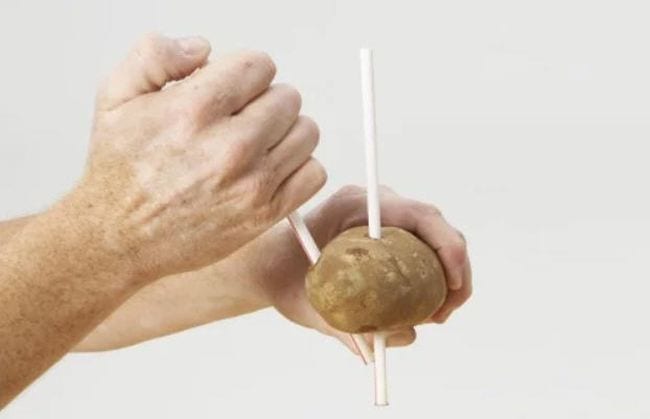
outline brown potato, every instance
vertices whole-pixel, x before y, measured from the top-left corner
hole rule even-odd
[[[378,240],[368,238],[368,227],[354,227],[340,234],[323,249],[320,259],[308,272],[306,282],[306,291],[311,304],[332,327],[345,332],[360,333],[391,329],[418,324],[433,314],[444,302],[447,292],[444,271],[434,251],[426,244],[409,232],[395,227],[382,227],[382,238]]]

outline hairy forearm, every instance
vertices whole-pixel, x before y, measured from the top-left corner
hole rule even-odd
[[[66,353],[100,322],[137,289],[137,283],[116,255],[99,245],[101,241],[94,233],[89,222],[62,205],[57,205],[54,209],[27,222],[13,223],[16,231],[9,233],[7,228],[2,229],[9,238],[0,249],[0,406],[5,405],[24,388]]]
[[[278,294],[282,294],[286,287],[303,277],[308,267],[308,263],[287,223],[283,222],[248,244],[224,260],[199,270],[163,278],[140,289],[116,309],[72,349],[78,351],[100,351],[121,348],[190,328],[256,311],[268,307]],[[30,221],[38,216],[31,216],[0,223],[0,247],[23,228]],[[319,241],[327,240],[337,226],[331,226],[330,231],[318,231],[324,227],[307,219],[308,224]]]
[[[225,259],[200,270],[167,277],[153,283],[140,290],[114,312],[80,343],[74,350],[81,351],[98,351],[116,349],[209,323],[249,313],[272,305],[280,295],[287,297],[285,290],[304,278],[309,265],[287,222],[282,222]],[[329,227],[308,218],[307,223],[321,246],[337,229],[336,223],[329,223]]]
[[[81,351],[99,351],[120,348],[208,323],[249,313],[270,306],[268,283],[284,271],[295,271],[296,259],[283,256],[296,250],[287,225],[283,224],[275,227],[218,263],[199,270],[163,278],[141,289],[113,313],[82,341],[74,350]],[[283,265],[282,271],[273,267]],[[278,263],[285,258],[287,263]]]
[[[273,293],[280,291],[284,282],[289,282],[297,275],[302,275],[308,266],[301,256],[301,249],[293,237],[286,223],[281,223],[227,258],[215,264],[199,270],[163,278],[140,289],[125,302],[118,307],[80,342],[72,350],[79,351],[100,351],[120,348],[216,321],[241,315],[268,307]],[[29,216],[21,218],[0,222],[0,252],[8,241],[38,216]]]
[[[74,349],[78,351],[100,351],[121,348],[211,322],[252,312],[266,307],[270,304],[253,278],[255,267],[243,262],[240,254],[234,254],[223,261],[199,270],[166,277],[144,287],[123,304],[95,329]]]

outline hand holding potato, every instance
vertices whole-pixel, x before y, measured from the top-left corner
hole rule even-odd
[[[445,220],[438,209],[432,205],[403,197],[384,187],[381,192],[381,203],[382,225],[398,227],[410,232],[423,241],[434,251],[442,266],[447,284],[447,294],[442,304],[425,322],[444,323],[452,312],[464,304],[472,294],[472,273],[464,237]],[[305,286],[305,278],[309,265],[301,249],[297,247],[293,254],[275,258],[277,262],[269,262],[268,273],[275,272],[275,277],[262,283],[270,300],[277,310],[291,321],[337,338],[351,350],[357,352],[348,334],[330,326],[314,308],[307,297]],[[364,188],[354,186],[345,186],[304,217],[319,246],[324,247],[342,232],[354,226],[367,226],[366,195]],[[400,346],[412,343],[416,336],[414,327],[405,327],[389,331],[388,346]],[[302,260],[301,264],[288,262],[296,259]]]

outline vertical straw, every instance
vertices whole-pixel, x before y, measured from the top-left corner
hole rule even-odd
[[[292,228],[311,264],[314,265],[320,257],[320,251],[314,239],[299,213],[295,211],[288,215],[288,220]],[[360,335],[351,334],[350,336],[357,350],[360,354],[365,365],[372,361],[374,357],[370,348],[364,338]]]
[[[361,70],[362,98],[365,138],[366,171],[367,177],[367,198],[368,226],[369,238],[376,239],[381,239],[381,223],[379,193],[376,130],[375,113],[373,56],[372,50],[363,48],[360,52]],[[374,366],[375,378],[375,403],[378,407],[387,405],[386,359],[385,347],[386,343],[386,333],[379,331],[374,334],[374,344],[375,362]]]
[[[371,49],[361,49],[360,55],[361,65],[362,100],[365,137],[366,174],[367,182],[367,205],[369,234],[370,238],[377,239],[381,239],[381,223],[378,184],[378,171],[376,137],[374,86],[373,54]]]

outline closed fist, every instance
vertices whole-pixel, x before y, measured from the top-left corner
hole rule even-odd
[[[327,178],[324,169],[311,155],[318,143],[318,127],[311,119],[300,115],[301,97],[294,87],[272,83],[276,70],[274,63],[266,53],[249,51],[230,54],[208,63],[210,44],[202,38],[170,39],[157,35],[148,35],[142,39],[108,78],[99,91],[91,149],[85,176],[74,194],[73,204],[92,216],[102,234],[106,246],[123,253],[139,272],[151,279],[204,266],[226,256],[260,234],[307,200],[321,188]]]

